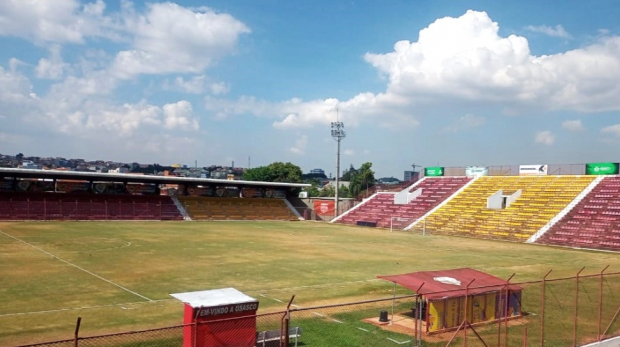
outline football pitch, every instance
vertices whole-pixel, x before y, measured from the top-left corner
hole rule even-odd
[[[599,273],[606,265],[610,265],[608,272],[620,271],[620,258],[617,254],[505,242],[433,235],[429,236],[378,229],[308,222],[22,222],[18,223],[0,223],[0,345],[5,346],[72,338],[77,316],[82,317],[80,335],[85,336],[182,324],[183,305],[168,295],[172,293],[232,287],[260,300],[259,313],[282,310],[292,295],[296,295],[294,304],[303,307],[391,297],[393,288],[391,283],[376,279],[377,275],[397,274],[417,271],[470,267],[505,279],[516,272],[513,282],[537,280],[553,268],[553,277],[574,276],[582,267],[586,267],[582,275]],[[398,287],[398,294],[409,294],[408,290]]]

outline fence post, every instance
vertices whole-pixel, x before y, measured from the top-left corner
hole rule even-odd
[[[467,331],[469,327],[468,316],[467,317],[468,309],[468,303],[469,289],[470,285],[477,279],[473,278],[466,287],[465,303],[464,322],[466,322],[466,324],[464,324],[464,331],[463,346],[466,347],[467,345]],[[428,313],[428,309],[427,307],[427,311]]]
[[[608,264],[600,273],[599,303],[598,312],[598,320],[597,326],[598,328],[597,339],[600,343],[601,339],[601,326],[602,316],[603,294],[603,280],[604,272],[609,266]]]
[[[504,346],[507,347],[508,345],[508,318],[509,298],[509,283],[511,279],[515,276],[514,272],[506,281],[506,285],[505,304],[505,310],[504,315],[505,315],[504,319],[505,325],[505,339]]]
[[[287,304],[284,322],[284,347],[288,347],[289,345],[289,339],[290,319],[290,307],[296,295],[292,295],[292,296],[288,304]]]
[[[415,292],[416,294],[416,299],[414,317],[414,333],[415,347],[421,347],[422,335],[422,309],[423,303],[421,295],[419,293],[422,287],[424,286],[425,282],[422,282]],[[427,324],[427,333],[429,328]],[[428,312],[428,306],[427,308],[427,314]],[[419,301],[419,306],[418,304]]]
[[[77,319],[75,331],[74,336],[74,347],[78,347],[79,334],[79,330],[81,322],[81,317],[78,317]]]
[[[544,328],[545,306],[546,284],[546,280],[548,276],[553,270],[549,270],[545,276],[544,276],[542,281],[541,308],[541,336],[540,347],[544,347]]]
[[[585,267],[581,267],[583,268],[576,274],[575,278],[576,278],[575,295],[575,299],[574,320],[573,341],[572,347],[576,347],[577,345],[577,334],[578,312],[578,306],[579,284],[579,276],[581,272],[585,269]]]

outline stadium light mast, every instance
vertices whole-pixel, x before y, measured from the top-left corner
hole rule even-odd
[[[339,183],[340,161],[340,144],[341,140],[345,138],[347,133],[343,130],[344,126],[343,122],[338,121],[331,123],[331,136],[336,140],[337,144],[337,149],[336,172],[336,176],[335,185],[336,183],[335,192],[335,205],[334,218],[339,215]]]

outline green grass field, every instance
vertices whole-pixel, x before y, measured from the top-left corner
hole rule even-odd
[[[81,336],[162,327],[182,323],[182,304],[170,298],[171,293],[229,287],[234,287],[260,300],[260,313],[281,310],[292,294],[296,295],[295,304],[303,307],[388,297],[392,295],[393,284],[376,279],[377,275],[396,274],[416,271],[471,267],[505,279],[513,273],[516,282],[540,279],[549,269],[553,269],[552,277],[573,276],[582,266],[587,267],[583,274],[598,273],[605,265],[610,265],[609,271],[620,271],[620,258],[617,254],[494,241],[440,236],[423,236],[404,232],[307,222],[80,222],[37,223],[0,223],[0,345],[5,346],[71,338],[77,317],[82,316]],[[402,288],[398,288],[398,294],[410,293]]]

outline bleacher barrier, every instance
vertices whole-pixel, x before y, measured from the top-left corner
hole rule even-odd
[[[81,347],[134,346],[168,347],[193,346],[210,346],[205,336],[205,344],[198,344],[193,337],[200,324],[209,324],[209,334],[219,336],[218,346],[286,346],[306,346],[311,347],[334,346],[348,347],[405,346],[578,346],[615,337],[620,335],[620,272],[606,273],[605,269],[588,272],[581,270],[573,277],[553,278],[551,270],[539,280],[520,282],[512,280],[514,275],[506,280],[506,286],[518,285],[523,289],[519,304],[522,315],[496,319],[483,323],[475,316],[487,311],[475,306],[473,298],[456,317],[459,326],[430,333],[415,314],[423,298],[415,294],[390,296],[378,299],[331,305],[290,309],[264,314],[152,329],[86,337],[79,336],[79,328],[70,339],[25,345],[29,347]],[[235,333],[249,321],[248,317],[256,318],[255,334],[250,341],[239,341]],[[483,290],[488,287],[475,285],[476,281],[467,290]],[[386,290],[391,293],[392,284],[386,281]],[[5,346],[15,346],[5,339],[1,344]],[[499,296],[506,292],[499,289]],[[434,294],[444,294],[448,292],[435,292]],[[30,337],[32,343],[37,337]]]

